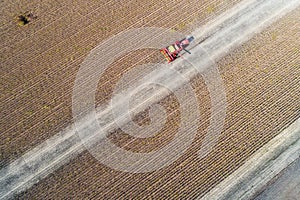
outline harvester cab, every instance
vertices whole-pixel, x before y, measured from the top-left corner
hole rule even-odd
[[[173,61],[177,58],[180,57],[179,53],[183,50],[190,54],[190,52],[189,51],[185,49],[194,39],[194,37],[193,36],[189,36],[179,41],[177,41],[173,44],[167,47],[160,49],[160,51],[164,56],[167,60],[169,64],[171,62]]]

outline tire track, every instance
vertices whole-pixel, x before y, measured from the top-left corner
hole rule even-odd
[[[1,174],[0,185],[6,186],[1,189],[1,197],[8,197],[16,192],[19,192],[27,188],[41,178],[46,176],[50,171],[54,170],[71,159],[70,155],[76,156],[83,148],[79,140],[75,136],[75,130],[65,134],[61,137],[58,136],[59,140],[51,141],[45,142],[35,149],[35,157],[30,152],[4,169],[1,169],[0,174]],[[227,26],[217,32],[210,38],[206,40],[202,45],[212,52],[209,53],[214,53],[214,57],[217,59],[226,54],[229,50],[250,38],[249,35],[253,34],[265,27],[257,23],[257,18],[254,17],[255,22],[249,19],[245,20],[244,15],[240,15],[240,22],[238,17],[236,23]],[[252,8],[249,16],[259,16],[261,21],[263,21],[264,25],[271,22],[272,20],[281,15],[285,14],[289,11],[299,6],[299,2],[295,1],[288,1],[290,2],[272,0],[267,2],[259,1],[251,1],[256,3],[261,2],[256,6],[260,6],[258,10],[257,7]],[[241,32],[237,40],[236,36],[237,31],[244,31],[245,26],[244,22],[247,25],[251,25],[248,30],[246,36]],[[52,147],[52,142],[55,144],[65,143],[65,145],[57,145],[55,149],[48,149],[46,148],[50,143]],[[213,44],[220,41],[220,38],[224,38],[225,35],[226,37],[219,46]],[[34,160],[38,157],[45,159],[46,163],[41,163],[40,160]],[[273,12],[271,13],[259,13],[266,9]],[[47,151],[55,152],[55,155],[49,155]],[[30,174],[33,170],[35,174]],[[58,152],[60,156],[56,157]],[[217,50],[216,47],[222,48]],[[225,49],[225,53],[221,49]],[[39,155],[42,153],[46,153],[43,155]],[[19,181],[23,179],[23,183]],[[243,13],[244,10],[239,10]],[[193,50],[196,51],[197,47]],[[247,11],[245,14],[247,17]],[[64,153],[61,156],[60,153]]]

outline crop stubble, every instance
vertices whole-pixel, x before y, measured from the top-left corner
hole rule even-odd
[[[59,169],[33,188],[18,196],[22,198],[34,197],[41,198],[61,198],[65,197],[76,198],[88,198],[92,197],[101,198],[133,197],[172,198],[194,197],[202,195],[244,163],[249,156],[275,136],[285,127],[299,117],[300,104],[299,89],[300,73],[299,35],[299,26],[296,21],[300,16],[298,9],[252,39],[247,43],[238,48],[219,61],[218,65],[225,83],[228,103],[226,123],[217,145],[210,155],[201,160],[197,156],[197,152],[200,148],[208,123],[210,111],[208,92],[200,76],[193,79],[191,83],[197,95],[201,108],[201,118],[198,122],[198,134],[192,145],[183,156],[170,166],[152,173],[140,174],[132,174],[115,171],[100,164],[87,152],[83,153],[68,164]],[[179,118],[178,103],[172,94],[160,103],[167,108],[169,116],[165,129],[157,136],[147,141],[146,149],[142,149],[143,145],[134,143],[126,144],[133,139],[117,131],[111,134],[110,138],[120,146],[135,151],[145,151],[158,148],[164,145],[174,136],[178,127]],[[136,119],[139,124],[148,123],[145,111]],[[161,143],[152,142],[159,139]]]
[[[150,195],[154,197],[183,197],[188,194],[192,196],[202,194],[223,179],[244,162],[246,158],[261,146],[275,136],[282,128],[286,126],[299,116],[299,86],[299,40],[299,24],[291,19],[300,19],[295,11],[274,27],[270,28],[244,45],[227,56],[218,63],[225,84],[228,101],[228,109],[224,133],[220,136],[220,142],[210,156],[202,160],[198,159],[196,153],[199,148],[208,124],[209,110],[209,97],[201,77],[196,78],[191,82],[197,92],[201,108],[201,114],[203,121],[200,125],[197,137],[190,149],[175,163],[163,170],[147,174],[134,175],[114,171],[98,163],[92,156],[85,152],[68,164],[64,166],[27,192],[22,193],[19,197],[23,198],[86,197],[117,197],[121,195],[143,197]],[[22,66],[23,59],[17,57],[17,63],[11,62],[17,69],[8,66],[6,77],[17,77],[15,85],[9,82],[1,96],[1,111],[5,117],[1,120],[1,145],[2,159],[12,160],[31,147],[47,138],[70,122],[71,116],[70,111],[71,101],[70,97],[75,74],[80,64],[90,49],[114,31],[108,31],[103,37],[95,36],[98,29],[97,25],[92,25],[90,33],[82,32],[68,40],[58,44],[59,54],[54,47],[57,41],[47,47],[45,53],[27,51],[26,57],[35,59]],[[173,108],[174,112],[169,111],[169,117],[174,121],[168,121],[164,133],[150,141],[144,141],[147,148],[158,148],[170,140],[176,131],[175,125],[178,121],[178,111]],[[106,102],[111,90],[107,87],[114,84],[119,78],[114,76],[103,82],[103,86],[107,91],[99,89],[97,98],[98,102]],[[166,107],[176,107],[177,103],[172,96],[161,103]],[[129,140],[126,136],[115,133],[115,137],[119,137],[120,146]],[[142,146],[133,143],[130,149],[143,151]],[[129,64],[127,68],[125,63],[122,69],[117,69],[119,65],[111,68],[121,72],[125,69],[131,69]],[[79,38],[91,38],[89,46],[86,50],[85,40]],[[79,52],[73,47],[76,43],[83,52]],[[72,62],[63,59],[67,58],[71,59],[69,55],[75,56]],[[26,115],[28,107],[33,112],[30,116]],[[165,137],[161,144],[157,144],[161,137]],[[141,118],[140,123],[147,119]],[[24,77],[30,77],[25,82]],[[12,75],[10,70],[17,74]],[[6,138],[12,138],[9,142]],[[6,83],[2,82],[1,87]]]
[[[62,129],[71,123],[71,95],[76,73],[80,64],[91,49],[96,46],[104,39],[125,29],[144,26],[156,26],[172,28],[184,31],[187,23],[197,19],[199,24],[207,21],[217,13],[220,13],[239,1],[230,1],[226,4],[219,1],[205,1],[200,4],[194,5],[180,1],[176,2],[162,1],[131,1],[121,4],[115,1],[102,2],[94,1],[83,3],[79,1],[49,2],[51,1],[33,1],[27,4],[3,3],[1,31],[2,39],[0,52],[1,60],[1,115],[0,124],[1,140],[0,144],[1,154],[0,166],[6,165],[30,149]],[[18,27],[13,20],[18,15],[28,10],[34,12],[38,17],[35,21],[24,27]],[[102,99],[107,100],[112,89],[111,83],[115,83],[118,76],[114,76],[107,80],[103,80],[103,85],[99,92],[97,99],[99,104],[103,102]],[[127,68],[123,66],[117,69],[119,75]],[[135,55],[130,60],[134,60],[140,56]],[[214,13],[210,8],[212,4],[214,8]],[[162,19],[168,15],[168,20]],[[182,9],[182,13],[177,12]]]

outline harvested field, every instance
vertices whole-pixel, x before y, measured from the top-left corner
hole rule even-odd
[[[1,68],[0,107],[1,111],[0,128],[1,135],[0,150],[0,166],[6,165],[49,137],[60,131],[72,122],[71,109],[71,95],[76,73],[80,64],[89,52],[93,48],[106,38],[121,31],[135,27],[152,26],[172,28],[181,31],[188,31],[198,24],[203,24],[238,2],[240,0],[232,0],[225,3],[221,1],[204,1],[200,3],[187,3],[180,1],[171,2],[167,1],[129,1],[124,4],[120,4],[116,1],[93,1],[86,3],[78,1],[65,1],[61,2],[45,1],[32,1],[28,3],[23,2],[18,4],[9,1],[1,2],[2,7],[0,32],[2,40],[0,46]],[[109,72],[109,80],[104,80],[97,97],[98,104],[102,103],[109,99],[113,83],[119,78],[115,73],[120,74],[132,66],[126,64]],[[22,27],[17,26],[14,18],[27,11],[32,11],[38,18],[32,22]],[[122,61],[131,64],[135,57],[130,57]],[[161,55],[155,54],[151,56],[156,60],[161,59]],[[162,19],[166,16],[170,17],[167,21]]]
[[[205,158],[199,159],[197,153],[200,148],[208,126],[211,111],[209,95],[201,76],[194,78],[191,83],[199,101],[201,118],[195,120],[198,124],[198,133],[192,145],[176,162],[165,168],[151,173],[135,174],[116,171],[101,164],[86,151],[17,197],[21,199],[45,199],[116,198],[188,198],[194,198],[203,195],[245,162],[249,156],[283,129],[300,116],[300,91],[299,84],[300,80],[299,25],[299,8],[217,62],[225,85],[228,103],[225,127],[214,150]],[[154,26],[167,27],[188,32],[195,25],[202,24],[210,20],[213,16],[226,10],[238,1],[228,1],[224,4],[219,1],[206,1],[200,4],[180,2],[135,2],[130,1],[123,4],[113,1],[105,2],[93,1],[82,5],[80,1],[55,3],[33,1],[25,5],[8,2],[1,2],[4,11],[0,30],[3,40],[0,51],[1,59],[1,77],[0,162],[1,168],[41,142],[55,134],[71,123],[71,95],[76,73],[80,64],[91,49],[106,38],[123,30],[135,27]],[[180,112],[178,100],[172,94],[158,103],[167,109],[168,116],[166,126],[155,137],[146,139],[135,139],[119,130],[111,133],[110,139],[119,146],[135,152],[148,152],[165,146],[174,136],[178,128]],[[139,64],[150,62],[162,62],[162,58],[156,51],[146,50],[140,53],[135,52],[124,57],[114,63],[100,81],[96,100],[98,104],[106,104],[110,98],[114,86],[122,74]],[[28,10],[32,10],[39,18],[22,27],[17,26],[12,18]],[[147,125],[149,121],[148,112],[146,111],[135,117],[135,121],[141,125]],[[148,54],[147,58],[140,60],[140,54]],[[170,21],[163,20],[164,16],[170,16]]]
[[[1,112],[0,127],[1,136],[0,149],[1,166],[6,165],[30,149],[53,135],[64,128],[72,122],[71,109],[71,95],[76,73],[80,64],[89,52],[93,48],[106,38],[121,31],[135,27],[154,26],[171,28],[181,31],[186,31],[196,24],[202,24],[208,21],[217,14],[222,12],[240,0],[233,0],[226,3],[219,1],[208,1],[186,3],[179,1],[172,2],[166,1],[153,2],[149,1],[129,1],[123,4],[113,1],[104,2],[98,1],[92,1],[88,3],[83,3],[79,1],[64,1],[59,3],[50,1],[33,1],[27,4],[23,3],[17,4],[8,1],[2,2],[3,12],[1,16],[3,23],[1,24],[0,53],[1,60],[0,107]],[[97,99],[100,104],[109,98],[112,83],[116,82],[118,75],[126,70],[126,65],[114,68],[107,80],[102,80],[104,90],[100,90]],[[37,16],[36,20],[26,26],[18,27],[13,18],[28,10],[34,12]],[[162,16],[169,16],[170,20],[164,20]],[[182,13],[173,12],[180,8]],[[127,60],[130,65],[132,61]]]
[[[101,164],[86,151],[30,189],[17,196],[22,199],[35,198],[39,199],[68,198],[133,198],[175,198],[180,199],[188,197],[193,198],[203,195],[245,162],[250,155],[276,135],[283,129],[300,116],[300,95],[300,67],[299,38],[300,29],[298,20],[300,16],[298,8],[246,43],[218,61],[218,66],[225,84],[228,104],[226,121],[224,131],[219,138],[219,142],[213,151],[203,159],[198,159],[197,152],[201,146],[209,121],[210,109],[208,92],[201,77],[197,77],[191,81],[201,107],[201,117],[198,123],[199,127],[197,137],[187,152],[178,160],[168,167],[151,173],[135,174],[115,171]],[[166,126],[156,137],[145,140],[134,140],[120,131],[116,131],[110,135],[110,139],[126,149],[139,152],[151,150],[161,147],[172,138],[177,127],[178,119],[178,103],[172,95],[159,103],[168,109],[168,118]],[[146,112],[138,116],[135,120],[142,125],[148,123],[148,117]],[[107,96],[109,92],[101,94],[100,88],[99,102]]]

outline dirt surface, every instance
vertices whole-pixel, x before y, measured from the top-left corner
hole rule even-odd
[[[30,149],[64,128],[72,122],[71,105],[71,96],[76,74],[80,64],[91,50],[106,38],[127,29],[145,26],[153,26],[171,28],[180,31],[187,31],[198,24],[203,24],[219,13],[221,13],[239,1],[240,0],[225,1],[204,1],[200,3],[177,1],[172,2],[166,1],[129,1],[121,4],[116,1],[94,1],[83,3],[79,1],[65,1],[61,2],[45,1],[32,1],[28,3],[22,2],[17,4],[9,1],[1,2],[1,22],[0,32],[2,37],[0,53],[1,60],[0,107],[1,112],[0,127],[0,159],[0,166],[6,165]],[[125,61],[127,64],[111,68],[106,80],[101,80],[101,86],[97,98],[99,104],[109,99],[113,84],[125,70],[133,66],[128,65],[141,56],[137,56]],[[17,17],[27,11],[34,13],[38,17],[25,26],[18,26],[16,21]],[[154,54],[155,60],[163,60],[160,54]]]
[[[254,153],[247,160],[244,164],[232,173],[224,180],[203,196],[200,200],[212,199],[216,200],[239,199],[243,200],[254,199],[258,196],[263,196],[262,199],[266,199],[268,196],[272,199],[284,199],[285,194],[288,193],[292,196],[296,197],[299,190],[296,189],[300,173],[297,173],[297,158],[299,161],[300,153],[300,117],[289,126]],[[288,176],[291,174],[295,174],[292,176]],[[260,194],[267,194],[265,195],[258,195]],[[273,185],[278,185],[274,187]]]
[[[220,137],[220,142],[209,156],[203,159],[197,157],[209,120],[210,110],[208,93],[201,77],[198,77],[191,81],[201,106],[198,133],[197,137],[190,149],[177,161],[170,166],[156,172],[144,174],[133,174],[114,171],[101,164],[87,152],[85,152],[18,197],[22,199],[85,198],[115,198],[119,197],[154,198],[172,198],[197,197],[202,195],[240,166],[254,152],[297,118],[300,114],[299,79],[300,75],[299,30],[299,9],[298,9],[221,60],[218,65],[225,83],[228,104],[225,130]],[[71,122],[71,94],[75,76],[80,64],[89,51],[105,38],[126,28],[153,25],[180,29],[184,24],[183,19],[188,22],[196,17],[201,24],[208,20],[217,12],[222,12],[236,2],[232,0],[229,4],[205,1],[202,5],[190,6],[179,16],[175,16],[176,8],[181,8],[185,3],[158,2],[154,7],[152,2],[128,2],[124,6],[112,1],[105,3],[94,1],[87,4],[50,3],[33,8],[36,2],[21,6],[14,4],[3,5],[3,10],[9,11],[1,25],[1,33],[5,38],[1,44],[1,97],[0,139],[1,165],[6,164],[21,155],[27,150],[59,131]],[[168,110],[168,121],[163,131],[150,140],[136,140],[127,145],[132,139],[119,131],[112,133],[111,138],[117,144],[133,151],[148,151],[162,146],[168,142],[176,130],[178,122],[178,102],[171,96],[161,102]],[[10,21],[13,16],[28,9],[36,9],[37,20],[23,27],[19,27]],[[113,84],[117,81],[119,76],[115,76],[99,87],[97,99],[101,104],[109,99]],[[109,71],[107,75],[121,74],[127,70],[138,56],[124,59],[125,64],[110,67],[116,71]],[[147,113],[143,113],[135,119],[141,124],[147,123]],[[151,55],[148,59],[153,60],[162,59],[154,52],[150,51]],[[174,18],[167,22],[161,18],[174,14]],[[154,17],[142,17],[158,10]],[[141,13],[140,4],[145,11]],[[111,9],[102,9],[109,5]]]
[[[282,199],[293,200],[299,198],[300,194],[300,158],[299,158],[295,161],[278,175],[266,189],[265,191],[264,191],[255,198],[255,200],[263,200],[263,199],[267,200],[274,199],[278,200]]]
[[[133,197],[140,198],[184,198],[188,197],[193,198],[203,195],[214,186],[243,164],[247,158],[260,147],[267,142],[297,118],[299,118],[300,103],[299,91],[300,64],[299,43],[299,25],[297,21],[300,13],[298,9],[288,15],[266,30],[219,61],[218,65],[225,83],[228,104],[225,130],[220,137],[220,141],[214,150],[204,159],[197,158],[197,152],[200,148],[208,123],[210,110],[208,93],[202,79],[198,77],[191,81],[201,106],[201,117],[197,137],[192,146],[180,159],[168,167],[152,173],[138,174],[133,174],[115,171],[102,165],[87,152],[83,153],[68,164],[62,167],[26,192],[22,193],[18,197],[24,199],[31,198],[46,199],[57,198],[116,198],[120,197],[127,198]],[[168,141],[176,129],[178,111],[176,111],[177,104],[175,98],[169,97],[160,103],[167,107],[169,116],[167,125],[163,131],[151,141],[144,141],[148,149],[156,148]],[[127,146],[131,138],[117,131],[111,134],[111,139],[119,145],[134,151],[145,151],[141,143],[136,141]],[[147,123],[147,114],[144,113],[135,120],[142,124]],[[164,136],[163,142],[157,145],[157,141],[161,141]]]

